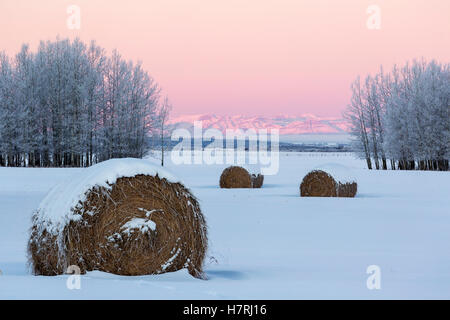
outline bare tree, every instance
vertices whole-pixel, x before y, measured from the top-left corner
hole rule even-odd
[[[370,153],[369,145],[369,141],[367,133],[367,119],[363,102],[362,91],[360,80],[359,76],[352,84],[351,88],[353,93],[350,105],[348,106],[346,111],[343,115],[345,119],[349,121],[351,128],[351,134],[355,137],[354,144],[355,148],[357,149],[361,156],[365,158],[367,163],[368,169],[372,169],[372,163]]]
[[[161,166],[164,166],[164,160],[165,150],[164,139],[166,132],[166,124],[168,120],[171,109],[172,111],[172,106],[167,96],[166,96],[161,104],[159,111],[159,124],[160,128],[161,150]]]

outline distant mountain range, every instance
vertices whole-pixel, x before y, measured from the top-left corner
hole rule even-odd
[[[194,121],[202,121],[203,129],[213,128],[218,129],[225,133],[225,129],[247,129],[251,128],[258,129],[279,129],[280,135],[317,134],[343,134],[348,133],[348,124],[344,119],[331,117],[319,117],[312,114],[305,114],[297,116],[285,115],[280,115],[272,117],[264,116],[247,116],[241,115],[225,116],[221,116],[213,114],[197,114],[195,115],[184,115],[171,118],[168,123],[169,129],[184,128],[190,130],[193,128]]]

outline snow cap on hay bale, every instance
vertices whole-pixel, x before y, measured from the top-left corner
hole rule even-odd
[[[256,175],[257,174],[252,174],[251,176],[252,184],[252,188],[261,188],[263,185],[264,179],[264,175],[260,174]]]
[[[300,195],[303,197],[355,197],[357,190],[357,186],[356,179],[354,178],[346,167],[338,164],[328,164],[314,169],[305,176],[300,186]]]
[[[222,173],[220,179],[220,188],[252,188],[252,180],[250,175],[248,171],[241,167],[236,166],[232,166],[225,169]]]
[[[199,278],[204,278],[202,268],[207,246],[207,228],[197,200],[180,182],[169,173],[146,160],[132,159],[116,159],[103,162],[87,169],[70,180],[53,188],[45,198],[33,216],[30,241],[28,247],[30,263],[35,274],[40,275],[57,275],[65,273],[69,265],[77,265],[83,272],[97,270],[122,275],[135,275],[158,274],[187,268],[190,274]]]

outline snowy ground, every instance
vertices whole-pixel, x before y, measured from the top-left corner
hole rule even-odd
[[[209,226],[210,250],[206,265],[207,281],[194,279],[185,271],[155,276],[124,277],[94,271],[81,277],[81,290],[70,290],[65,286],[68,276],[48,277],[34,276],[29,273],[26,262],[26,246],[31,213],[39,204],[51,186],[83,169],[22,169],[0,168],[0,299],[92,299],[309,299],[318,298],[333,299],[450,298],[450,176],[448,172],[425,172],[371,171],[364,169],[364,163],[348,155],[282,153],[279,175],[266,176],[263,189],[245,190],[220,190],[217,182],[224,166],[176,166],[169,163],[168,168],[185,182],[199,199]],[[341,163],[351,167],[358,181],[359,192],[355,199],[318,198],[299,198],[299,183],[308,170],[315,166],[331,162]],[[366,270],[370,264],[381,267],[381,290],[368,290],[366,286],[367,275]]]

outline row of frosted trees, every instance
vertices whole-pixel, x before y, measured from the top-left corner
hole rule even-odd
[[[111,158],[130,157],[142,157],[147,150],[147,133],[156,126],[158,115],[159,88],[153,79],[143,70],[141,65],[125,61],[115,50],[110,57],[94,42],[87,45],[77,39],[73,41],[57,39],[56,41],[41,42],[36,53],[31,52],[28,46],[24,45],[19,53],[11,59],[5,53],[0,53],[0,166],[62,167],[66,166],[77,167],[88,166]]]
[[[358,77],[352,85],[352,95],[351,102],[344,115],[351,125],[351,133],[354,139],[354,145],[360,156],[366,160],[369,169],[430,170],[436,170],[445,171],[449,169],[450,149],[450,64],[439,64],[435,61],[427,62],[423,60],[415,61],[400,68],[395,66],[389,73],[385,73],[382,68],[375,76],[369,76],[363,81]]]

